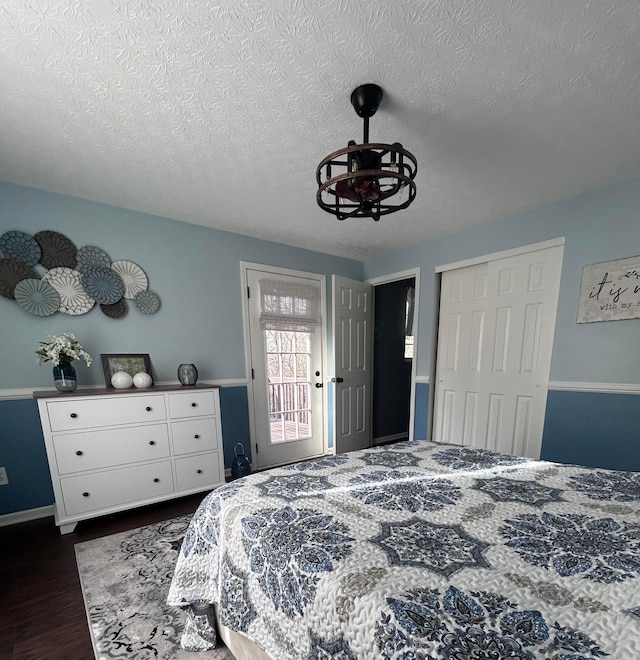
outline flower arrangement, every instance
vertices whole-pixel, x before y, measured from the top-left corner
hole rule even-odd
[[[39,364],[52,360],[54,366],[58,366],[63,363],[69,363],[77,358],[84,361],[88,368],[92,362],[92,358],[82,347],[75,335],[67,332],[60,336],[48,336],[48,341],[44,342],[40,342],[41,346],[36,352]]]

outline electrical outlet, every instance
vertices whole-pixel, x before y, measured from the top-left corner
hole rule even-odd
[[[7,472],[5,467],[0,467],[0,486],[4,485],[8,485],[9,481],[8,480]]]

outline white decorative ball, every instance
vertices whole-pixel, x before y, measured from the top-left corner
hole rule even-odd
[[[111,378],[111,383],[115,389],[126,389],[132,387],[133,383],[133,379],[131,375],[123,371],[120,371],[113,374]]]
[[[149,388],[152,384],[152,378],[148,373],[144,372],[140,372],[135,374],[133,378],[133,385],[137,388]]]

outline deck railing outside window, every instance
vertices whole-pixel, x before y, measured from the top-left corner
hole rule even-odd
[[[278,442],[309,437],[311,432],[310,367],[310,350],[309,333],[274,330],[266,330],[267,363],[269,384],[268,392],[271,434],[271,442]]]

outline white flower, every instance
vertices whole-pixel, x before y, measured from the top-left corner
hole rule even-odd
[[[36,352],[40,364],[48,361],[52,361],[55,367],[61,363],[70,362],[77,359],[83,360],[88,367],[92,364],[92,357],[86,352],[73,334],[69,333],[65,333],[61,336],[56,336],[48,335],[49,341],[45,342],[40,342],[41,346]]]

